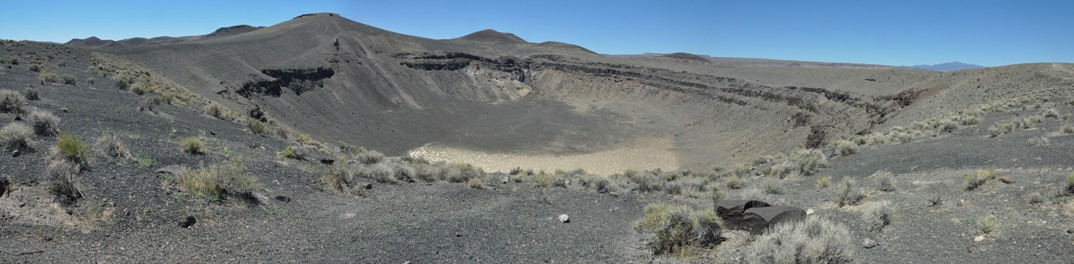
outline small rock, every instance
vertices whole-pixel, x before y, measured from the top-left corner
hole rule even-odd
[[[1015,181],[1012,177],[1008,176],[1002,176],[998,178],[1000,181],[1006,184],[1011,184],[1015,182]]]
[[[815,213],[815,210],[811,208],[810,208],[806,210],[806,216],[811,215]]]
[[[1074,234],[1074,229],[1068,229],[1067,228],[1066,233],[1070,234]]]
[[[865,238],[863,242],[863,247],[867,249],[870,249],[878,246],[879,244],[874,240],[869,238]]]
[[[291,198],[281,195],[277,195],[279,196],[274,197],[274,199],[281,202],[288,203],[291,201]]]
[[[976,242],[980,242],[984,240],[986,238],[982,235],[979,235],[973,238],[975,239],[972,239]]]
[[[12,151],[12,157],[19,157],[21,155],[21,151],[16,149],[17,150]]]
[[[169,166],[162,167],[154,171],[157,173],[165,173],[175,175],[179,175],[187,171],[188,170],[184,167],[180,165],[167,165]]]
[[[557,218],[563,223],[568,223],[570,222],[569,217],[567,214],[562,214]]]
[[[187,216],[179,221],[178,225],[183,228],[188,228],[194,225],[197,221],[195,217],[193,216]]]
[[[371,183],[364,183],[364,184],[360,186],[364,189],[372,189],[372,187],[373,187]]]
[[[503,184],[507,184],[509,182],[510,178],[509,176],[507,177],[502,178],[501,183]]]

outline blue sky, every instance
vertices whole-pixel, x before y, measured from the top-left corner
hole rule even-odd
[[[556,41],[578,44],[600,53],[621,54],[686,52],[724,57],[741,57],[901,65],[924,64],[959,61],[990,66],[1032,62],[1074,62],[1074,1],[666,1],[407,1],[298,1],[67,1],[35,0],[31,1],[5,1],[0,23],[0,38],[63,42],[73,38],[93,36],[109,39],[138,37],[200,35],[221,27],[242,24],[268,26],[285,21],[303,13],[334,12],[356,21],[400,33],[432,38],[451,38],[488,28],[514,33],[531,42]]]

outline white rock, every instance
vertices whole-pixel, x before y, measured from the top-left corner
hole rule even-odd
[[[806,210],[806,215],[811,215],[815,213],[815,210],[811,208],[810,208]]]
[[[870,249],[878,246],[879,244],[874,240],[869,238],[865,238],[865,239],[863,242],[863,247],[867,249]]]
[[[975,243],[976,242],[980,242],[984,240],[986,238],[982,235],[979,235],[974,238]]]
[[[563,223],[568,223],[570,222],[569,217],[567,214],[562,214],[558,216],[558,219]]]

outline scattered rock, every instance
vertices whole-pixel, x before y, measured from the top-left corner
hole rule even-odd
[[[569,217],[567,214],[562,214],[557,218],[563,223],[568,223],[570,222]]]
[[[364,189],[372,189],[373,185],[370,183],[363,183],[365,184],[360,184],[361,188]]]
[[[1074,234],[1074,229],[1068,229],[1067,228],[1066,233],[1070,234]]]
[[[865,238],[863,242],[863,246],[864,248],[869,249],[877,247],[879,244],[874,240],[869,238]]]
[[[982,235],[979,235],[973,238],[975,239],[972,239],[976,242],[980,242],[984,240],[986,238]]]
[[[503,179],[502,177],[501,184],[506,184],[510,181],[510,177],[508,176],[505,176]]]
[[[1011,184],[1015,182],[1015,181],[1012,177],[1008,176],[1002,176],[998,178],[1000,181],[1006,184]]]
[[[12,151],[12,157],[19,157],[21,155],[21,151],[17,149]]]
[[[291,198],[281,195],[279,195],[274,197],[275,200],[278,201],[285,203],[289,203],[291,200]]]
[[[193,216],[187,216],[179,221],[178,225],[183,228],[188,228],[194,225],[197,221],[195,217]]]
[[[156,173],[165,173],[175,175],[179,175],[187,171],[187,170],[184,166],[178,165],[169,165],[155,170]]]
[[[812,208],[810,208],[806,210],[806,216],[811,215],[815,213],[815,210]]]

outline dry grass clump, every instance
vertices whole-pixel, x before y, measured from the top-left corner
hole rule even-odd
[[[360,195],[360,190],[356,186],[355,175],[354,171],[349,167],[342,163],[336,163],[336,165],[332,166],[325,175],[320,178],[321,182],[326,185],[329,189],[345,195]]]
[[[988,130],[990,133],[991,137],[997,137],[1001,135],[1007,134],[1013,131],[1013,128],[1020,127],[1020,123],[1008,122],[999,122],[992,125]]]
[[[55,159],[50,161],[46,171],[52,178],[52,192],[61,198],[64,203],[72,203],[80,199],[83,195],[79,189],[77,176],[81,169],[77,163],[66,159]]]
[[[125,143],[117,135],[108,133],[110,134],[105,134],[97,138],[97,145],[101,155],[114,159],[125,160],[133,160],[134,158]]]
[[[835,201],[838,207],[841,207],[849,205],[856,205],[860,203],[865,197],[856,187],[856,182],[848,177],[844,177],[841,183],[841,187],[835,191],[837,195]]]
[[[19,150],[27,150],[31,149],[32,142],[31,141],[32,131],[30,127],[20,122],[13,122],[6,125],[2,128],[0,128],[0,142],[6,150],[10,151]]]
[[[77,82],[77,78],[73,75],[69,74],[65,74],[62,76],[63,82],[64,83],[62,84],[75,86]]]
[[[963,177],[966,184],[966,190],[971,191],[976,189],[995,179],[998,175],[995,168],[990,168],[988,169],[977,169],[975,173],[969,174],[965,174]]]
[[[247,118],[247,126],[251,131],[253,133],[259,135],[265,135],[267,136],[272,134],[272,128],[266,123],[254,118]]]
[[[870,176],[874,181],[875,186],[877,190],[887,192],[895,191],[896,189],[895,184],[896,182],[891,172],[886,171],[878,171]]]
[[[486,188],[486,185],[484,181],[480,178],[475,177],[468,180],[467,179],[466,185],[470,188],[478,189],[482,189]]]
[[[1068,123],[1065,123],[1060,127],[1059,132],[1062,134],[1074,134],[1074,126],[1072,126]]]
[[[1052,145],[1050,139],[1045,136],[1041,136],[1037,137],[1033,137],[1026,141],[1031,146],[1036,147],[1041,147],[1048,146]]]
[[[304,153],[302,150],[296,150],[296,148],[291,146],[288,146],[283,150],[281,155],[286,158],[298,160],[302,160],[305,158]]]
[[[60,118],[50,112],[42,110],[33,110],[29,115],[29,120],[33,125],[34,133],[40,136],[52,136],[59,132],[58,122],[59,124]]]
[[[827,220],[814,217],[810,217],[803,221],[778,225],[774,228],[769,229],[746,248],[746,263],[852,263],[854,256],[853,244],[850,233],[844,225]]]
[[[54,83],[58,83],[60,82],[60,78],[56,73],[51,70],[47,69],[42,69],[39,74],[38,77],[39,80],[42,85],[50,84]]]
[[[210,102],[202,107],[203,112],[206,114],[222,120],[234,120],[236,115],[230,110],[225,107],[215,103]]]
[[[981,219],[977,220],[977,227],[981,233],[986,234],[993,232],[995,230],[998,220],[993,214],[988,216]]]
[[[799,149],[788,155],[782,153],[770,158],[766,158],[768,167],[763,169],[767,174],[778,176],[782,178],[793,175],[809,176],[818,172],[823,168],[827,167],[828,163],[827,159],[823,152],[817,149]]]
[[[689,256],[696,253],[701,249],[713,247],[724,240],[721,236],[722,226],[722,221],[712,209],[695,210],[691,208],[682,206],[674,206],[660,203],[647,205],[644,210],[644,216],[635,222],[635,228],[642,232],[655,234],[655,239],[649,245],[654,255],[671,254],[675,256]]]
[[[830,185],[831,181],[831,177],[826,175],[822,176],[821,176],[816,179],[816,185],[820,188],[826,188]]]
[[[17,92],[10,90],[4,89],[0,89],[0,112],[9,113],[23,113],[23,108],[27,103],[26,98],[21,94]]]
[[[1074,172],[1066,177],[1066,184],[1060,194],[1065,196],[1074,195]]]
[[[374,150],[363,150],[354,154],[353,153],[353,158],[357,161],[363,164],[373,164],[378,163],[382,161],[386,158],[384,154]]]
[[[200,155],[205,154],[205,146],[200,138],[191,136],[192,137],[187,137],[181,140],[180,145],[180,150],[183,152],[194,155]]]
[[[40,99],[40,97],[39,93],[35,90],[32,89],[28,89],[23,92],[25,99],[26,99],[30,101],[35,101]]]
[[[894,214],[894,208],[889,201],[880,201],[878,202],[873,202],[862,206],[861,210],[863,223],[867,230],[871,232],[882,231],[886,226],[891,225]]]
[[[177,183],[181,189],[189,193],[194,197],[201,198],[212,201],[220,201],[227,197],[250,197],[257,186],[256,180],[253,176],[246,172],[245,166],[239,161],[232,161],[227,163],[204,167],[200,167],[196,169],[188,171],[178,176]]]
[[[850,140],[838,140],[835,145],[837,150],[841,156],[849,156],[856,153],[858,149],[858,143]]]

